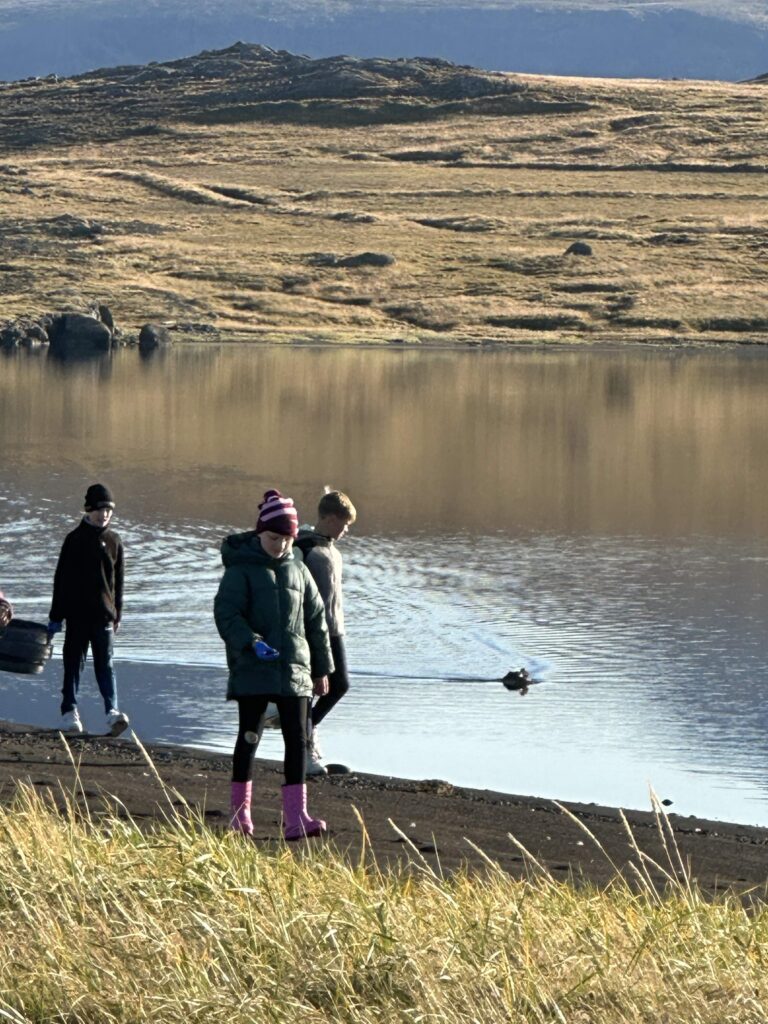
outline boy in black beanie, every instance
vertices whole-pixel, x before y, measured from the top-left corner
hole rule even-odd
[[[111,492],[103,484],[93,484],[88,488],[85,498],[85,515],[77,528],[68,534],[63,543],[55,574],[53,598],[49,616],[49,632],[51,636],[62,629],[62,622],[67,621],[63,653],[64,672],[61,709],[63,731],[78,733],[84,731],[77,707],[77,693],[89,646],[91,650],[96,679],[104,702],[108,732],[114,736],[120,735],[128,725],[128,717],[118,710],[115,677],[112,661],[114,637],[121,619],[123,587],[123,547],[119,535],[108,528],[115,506]]]

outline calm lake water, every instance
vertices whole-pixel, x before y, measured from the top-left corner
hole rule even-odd
[[[306,522],[325,483],[347,490],[359,508],[359,520],[344,546],[349,650],[355,688],[322,727],[325,753],[363,770],[540,796],[644,808],[650,784],[679,813],[768,825],[768,354],[744,351],[517,352],[208,348],[192,347],[143,362],[132,349],[95,362],[62,365],[37,352],[0,357],[0,582],[24,617],[46,619],[52,574],[63,535],[77,523],[86,484],[102,479],[117,492],[116,526],[127,544],[128,582],[125,624],[117,639],[121,701],[143,739],[186,743],[229,752],[235,735],[235,709],[224,701],[224,655],[211,615],[223,535],[252,526],[262,491],[275,484],[294,497]],[[41,677],[0,676],[0,717],[54,726],[57,722],[60,664],[53,662]],[[521,663],[535,670],[544,682],[523,699],[493,681]],[[84,717],[100,719],[90,668],[83,684]],[[279,738],[267,733],[261,753],[279,757]]]

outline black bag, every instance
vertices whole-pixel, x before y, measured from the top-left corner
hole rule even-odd
[[[48,634],[46,625],[26,620],[14,618],[4,629],[0,630],[0,670],[20,674],[38,674],[42,672],[46,661],[50,659],[52,651],[52,644]]]

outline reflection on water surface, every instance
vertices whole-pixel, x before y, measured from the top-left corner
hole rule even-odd
[[[354,691],[323,727],[326,751],[363,769],[556,797],[645,807],[649,781],[678,811],[768,824],[765,688],[768,550],[766,437],[768,362],[759,353],[427,352],[249,349],[173,351],[146,363],[129,350],[95,363],[62,366],[28,353],[0,361],[0,584],[14,595],[20,614],[39,617],[47,611],[53,566],[63,534],[74,524],[86,484],[101,477],[118,492],[118,526],[126,541],[129,570],[128,609],[118,647],[123,663],[171,663],[168,679],[125,665],[123,696],[143,736],[229,749],[233,735],[232,708],[223,703],[223,651],[209,613],[219,575],[218,544],[227,531],[250,527],[261,490],[277,482],[295,498],[307,520],[324,482],[349,491],[361,516],[345,546],[350,659],[358,674]],[[0,680],[0,716],[54,723],[59,666],[51,666],[43,680]],[[547,682],[522,699],[476,677],[499,678],[518,662],[538,668]],[[263,750],[278,757],[278,740],[269,736]]]

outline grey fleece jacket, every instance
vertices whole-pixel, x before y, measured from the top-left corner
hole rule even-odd
[[[324,604],[328,629],[330,637],[342,637],[345,632],[342,584],[342,557],[334,541],[316,532],[314,527],[302,526],[299,532],[298,540],[311,539],[313,545],[303,559],[316,584]],[[297,543],[293,551],[300,550]]]

